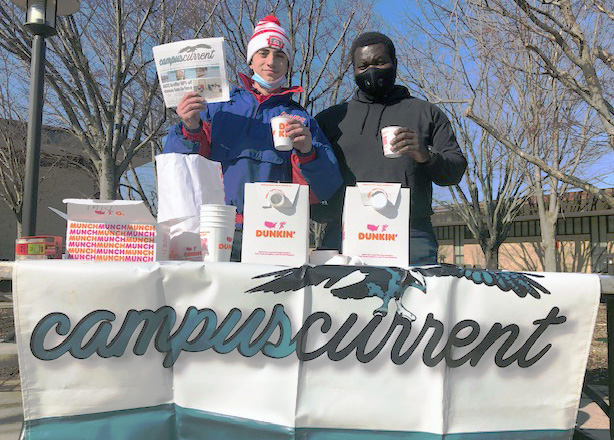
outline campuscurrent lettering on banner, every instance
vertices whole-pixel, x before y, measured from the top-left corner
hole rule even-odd
[[[81,261],[28,261],[15,264],[13,278],[17,340],[24,405],[25,435],[29,440],[80,438],[85,431],[89,438],[144,439],[379,439],[571,439],[599,300],[599,277],[592,275],[499,272],[442,265],[406,269],[362,266],[285,267],[228,263],[89,263]]]

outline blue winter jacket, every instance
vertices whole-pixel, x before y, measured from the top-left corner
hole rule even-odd
[[[226,203],[236,206],[239,213],[243,213],[244,199],[244,184],[254,182],[292,182],[291,155],[302,156],[298,151],[281,152],[274,149],[270,119],[283,113],[296,116],[311,131],[315,158],[305,163],[299,163],[300,170],[319,202],[326,202],[341,186],[343,182],[335,156],[329,143],[316,122],[300,105],[292,100],[292,90],[271,95],[260,104],[253,93],[242,87],[235,87],[231,92],[229,101],[218,103],[208,103],[206,111],[201,112],[201,120],[211,124],[210,159],[221,163],[224,177],[225,195]],[[200,142],[185,139],[181,123],[171,128],[162,153],[199,154]]]

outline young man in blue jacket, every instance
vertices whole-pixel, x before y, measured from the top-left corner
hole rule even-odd
[[[286,77],[292,58],[289,39],[276,17],[269,15],[259,22],[248,45],[247,62],[254,75],[250,77],[239,73],[243,86],[233,88],[228,102],[207,104],[196,92],[188,92],[177,106],[177,113],[182,122],[171,128],[162,153],[200,154],[210,159],[221,163],[224,179],[226,203],[237,207],[237,229],[241,231],[244,200],[244,184],[254,182],[292,182],[310,185],[310,203],[325,203],[341,186],[343,182],[335,156],[329,143],[316,122],[299,104],[292,100],[292,95],[303,91],[301,87],[283,88],[287,81]],[[274,148],[270,121],[274,116],[287,115],[293,119],[287,132],[293,141],[293,151],[279,151]],[[233,260],[237,259],[237,249],[233,249]],[[240,234],[235,234],[236,241],[240,244]]]

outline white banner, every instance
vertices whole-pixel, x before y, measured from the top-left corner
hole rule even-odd
[[[382,439],[571,439],[599,300],[599,279],[595,275],[494,272],[439,266],[408,269],[350,266],[326,266],[290,268],[229,263],[90,263],[74,261],[17,262],[13,278],[15,313],[27,439],[83,438],[98,439],[341,439],[345,440]]]

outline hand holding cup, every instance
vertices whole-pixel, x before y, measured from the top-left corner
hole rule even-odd
[[[430,158],[430,154],[427,148],[422,143],[418,134],[410,128],[404,127],[397,127],[394,133],[394,138],[390,142],[390,151],[395,154],[399,155],[409,155],[416,163],[426,163]]]
[[[182,98],[178,105],[176,110],[177,114],[183,122],[184,126],[191,130],[194,130],[200,127],[200,112],[206,109],[206,100],[196,92],[187,92]]]
[[[309,153],[312,149],[312,136],[309,128],[304,125],[299,121],[295,119],[293,119],[287,123],[287,135],[291,138],[293,143],[293,147],[299,151],[304,154]]]
[[[280,115],[271,119],[271,125],[274,143],[275,148],[279,151],[290,151],[294,148],[303,153],[309,153],[312,148],[312,137],[309,128],[304,125],[299,121],[287,115]]]

